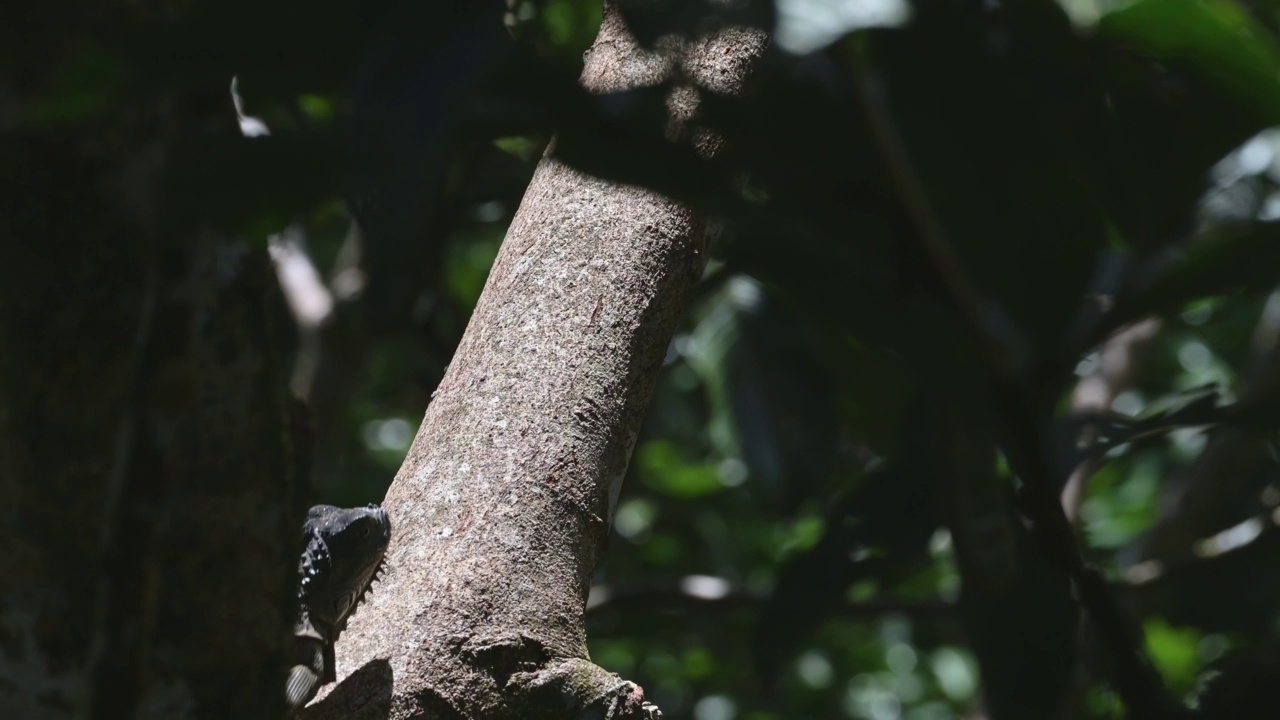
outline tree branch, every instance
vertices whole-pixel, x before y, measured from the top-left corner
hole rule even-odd
[[[1139,355],[1161,329],[1161,321],[1157,318],[1149,318],[1123,328],[1112,335],[1104,344],[1098,354],[1098,364],[1095,370],[1079,380],[1072,393],[1071,406],[1074,412],[1108,411],[1115,400],[1131,383]],[[1072,471],[1061,493],[1061,501],[1068,520],[1074,525],[1078,523],[1080,508],[1086,494],[1089,479],[1103,464],[1103,454],[1095,449]]]
[[[421,717],[444,718],[651,718],[659,716],[638,688],[587,661],[583,613],[592,574],[605,542],[614,502],[671,336],[700,279],[718,223],[655,193],[586,176],[556,160],[553,145],[538,167],[505,239],[474,314],[384,505],[396,526],[385,577],[338,644],[339,677],[374,662],[387,662],[392,673],[367,672],[351,678],[307,714],[312,718]],[[766,42],[761,33],[731,27],[662,54],[637,47],[612,3],[607,3],[599,37],[587,56],[582,83],[595,93],[659,85],[672,71],[722,92],[738,92]],[[671,97],[673,121],[686,122],[696,111],[697,94],[683,91]]]
[[[1197,539],[1210,534],[1222,527],[1224,517],[1229,517],[1235,504],[1270,480],[1273,474],[1267,435],[1255,428],[1241,427],[1221,427],[1211,433],[1204,449],[1190,465],[1165,481],[1162,501],[1168,509],[1143,541],[1142,556],[1144,560],[1164,561],[1186,552]],[[1280,293],[1274,293],[1258,322],[1251,344],[1252,352],[1244,372],[1245,380],[1238,396],[1242,403],[1274,396],[1280,386],[1280,325],[1275,308],[1280,307]]]
[[[983,321],[978,293],[952,247],[881,96],[861,68],[853,47],[844,43],[842,59],[848,82],[863,110],[874,144],[911,222],[913,231],[901,237],[932,273],[943,301],[956,312],[985,370],[994,396],[994,406],[1007,437],[1006,449],[1022,483],[1023,511],[1033,522],[1042,553],[1072,578],[1080,601],[1102,633],[1115,664],[1116,687],[1134,718],[1171,718],[1177,708],[1163,689],[1162,681],[1146,657],[1138,637],[1101,576],[1084,562],[1071,526],[1061,506],[1050,466],[1040,439],[1041,425],[1029,392],[1012,363],[1009,351]]]

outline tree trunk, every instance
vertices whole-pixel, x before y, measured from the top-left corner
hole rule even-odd
[[[264,297],[273,284],[264,254],[206,233],[168,233],[157,218],[162,162],[180,131],[234,125],[227,100],[218,97],[209,116],[178,103],[134,106],[88,120],[21,127],[0,137],[0,511],[0,718],[279,718],[283,714],[287,640],[294,616],[301,477],[290,403],[271,353]],[[0,105],[24,102],[0,90]]]
[[[541,161],[508,233],[472,319],[385,501],[395,529],[386,574],[338,644],[338,677],[351,674],[305,715],[309,718],[656,718],[640,689],[589,663],[582,618],[591,576],[605,545],[614,504],[669,340],[702,272],[716,223],[650,191],[614,185],[575,171],[555,160],[553,147]],[[582,82],[594,92],[658,85],[678,65],[694,83],[723,92],[738,92],[765,43],[763,33],[731,28],[662,55],[644,51],[633,42],[613,5],[607,3],[601,31],[587,58]],[[697,93],[679,92],[669,102],[677,123],[693,116]]]

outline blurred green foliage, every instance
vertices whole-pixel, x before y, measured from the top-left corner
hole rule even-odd
[[[701,122],[729,140],[730,157],[710,166],[664,134],[662,87],[594,99],[577,88],[574,75],[601,19],[600,0],[413,4],[393,1],[284,6],[266,14],[244,3],[200,3],[90,44],[58,44],[59,62],[26,80],[24,101],[0,120],[10,137],[60,133],[158,98],[202,107],[221,101],[223,122],[203,124],[167,157],[163,222],[176,234],[207,225],[260,243],[292,222],[340,308],[331,322],[345,334],[294,337],[285,303],[276,307],[282,350],[301,364],[339,357],[347,372],[320,376],[310,391],[319,429],[317,495],[347,505],[381,498],[448,363],[545,143],[556,132],[560,159],[611,178],[651,186],[729,221],[700,293],[670,349],[620,504],[588,617],[592,659],[641,684],[671,719],[1123,717],[1127,694],[1108,655],[1061,566],[1047,560],[1042,518],[1023,504],[1029,457],[932,257],[910,239],[921,231],[866,106],[882,105],[964,274],[974,285],[981,329],[1005,352],[1022,393],[1086,559],[1103,572],[1170,695],[1195,707],[1224,657],[1272,643],[1277,629],[1276,455],[1280,378],[1280,136],[1267,131],[1280,120],[1280,5],[1268,0],[1140,0],[1131,3],[919,0],[903,27],[885,28],[835,12],[836,2],[620,3],[642,38],[699,33],[721,22],[809,21],[837,44],[803,57],[772,51],[747,98],[703,94]],[[237,75],[246,114],[271,128],[269,137],[241,138],[225,87]],[[1161,319],[1155,336],[1128,346],[1111,334],[1149,316]]]

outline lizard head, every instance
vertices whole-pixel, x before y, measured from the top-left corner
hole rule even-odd
[[[306,546],[301,562],[299,599],[313,625],[332,641],[345,628],[347,620],[369,589],[380,570],[391,533],[391,525],[387,513],[376,505],[354,508],[343,508],[327,505],[318,505],[311,508],[303,527]]]

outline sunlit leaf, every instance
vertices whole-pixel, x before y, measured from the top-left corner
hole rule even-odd
[[[725,487],[715,466],[709,463],[695,463],[682,460],[677,446],[667,441],[651,441],[638,448],[636,460],[639,476],[644,483],[658,492],[677,498],[695,498],[723,491]]]
[[[1146,641],[1153,661],[1165,679],[1174,690],[1185,693],[1192,689],[1202,665],[1198,646],[1204,633],[1191,628],[1174,628],[1160,618],[1149,618],[1144,625]]]
[[[777,25],[773,34],[780,48],[792,53],[802,54],[819,50],[847,33],[866,27],[893,26],[908,22],[912,7],[904,0],[777,0]]]

